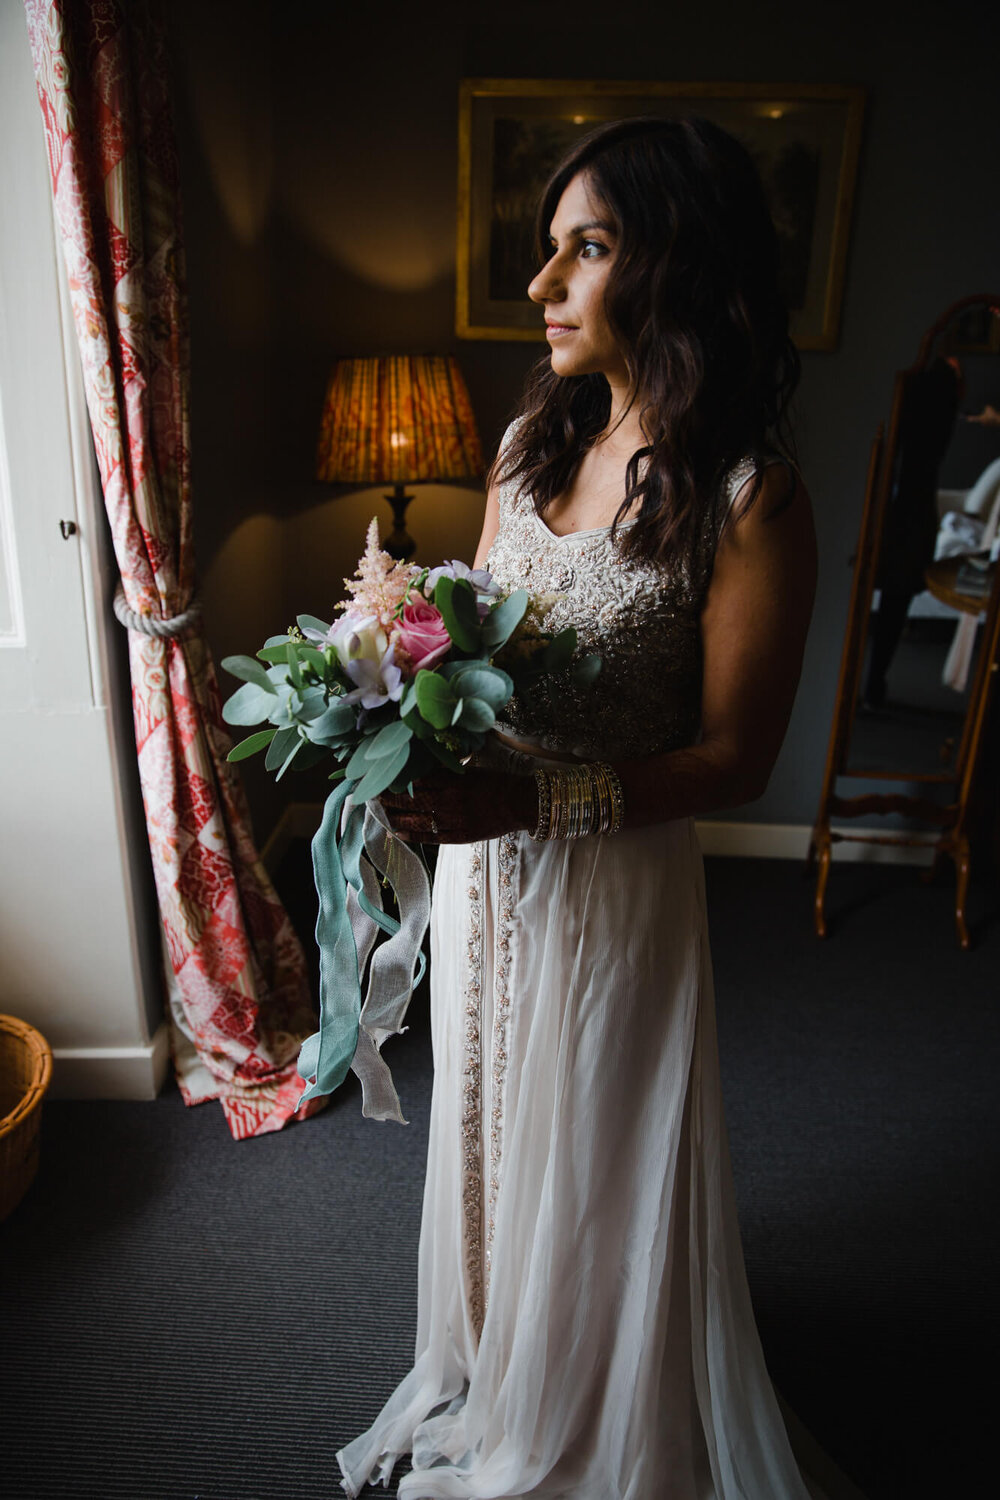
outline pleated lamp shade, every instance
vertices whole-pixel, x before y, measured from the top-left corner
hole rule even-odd
[[[327,482],[396,483],[466,478],[479,475],[483,468],[482,449],[466,386],[453,356],[381,356],[339,360],[328,383],[317,452],[316,478]]]

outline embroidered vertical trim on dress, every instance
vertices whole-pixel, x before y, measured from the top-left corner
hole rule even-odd
[[[482,1071],[481,1040],[484,898],[483,882],[484,844],[471,845],[469,872],[469,926],[464,1028],[465,1048],[462,1088],[462,1195],[467,1284],[470,1316],[477,1335],[481,1334],[484,1314],[483,1235]]]
[[[510,1003],[511,940],[520,873],[519,840],[516,834],[505,834],[498,840],[497,910],[495,914],[492,1063],[490,1142],[490,1163],[485,1262],[485,1297],[489,1295],[489,1281],[502,1156],[507,1066],[507,1027]]]

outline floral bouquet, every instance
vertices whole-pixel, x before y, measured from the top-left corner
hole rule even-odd
[[[553,636],[542,627],[548,599],[534,599],[522,589],[504,595],[488,573],[455,561],[431,569],[394,560],[379,547],[377,520],[372,519],[364,555],[333,625],[303,614],[285,635],[270,637],[255,657],[227,657],[221,665],[244,683],[224,705],[223,717],[230,725],[270,724],[233,747],[231,762],[266,750],[266,765],[281,777],[292,764],[302,768],[333,756],[337,786],[328,798],[312,850],[319,905],[316,935],[320,948],[320,1026],[299,1053],[299,1073],[307,1081],[302,1101],[334,1091],[351,1067],[362,1080],[364,1115],[403,1122],[399,1102],[380,1049],[387,1037],[401,1030],[409,999],[425,968],[421,946],[430,914],[430,882],[420,852],[394,837],[377,800],[383,791],[404,791],[435,768],[460,773],[490,732],[508,699],[549,674],[571,671],[578,680],[592,681],[602,666],[596,655],[575,659],[577,636],[572,626]],[[383,909],[382,892],[387,882],[395,893],[399,919]],[[367,969],[367,994],[362,1002],[361,983]]]

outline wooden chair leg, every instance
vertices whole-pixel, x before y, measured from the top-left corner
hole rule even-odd
[[[822,837],[814,843],[814,852],[818,860],[817,880],[814,902],[814,922],[816,935],[821,938],[826,938],[828,931],[825,913],[825,897],[832,853],[832,846],[829,837]]]
[[[958,838],[953,853],[957,875],[955,905],[956,932],[960,946],[963,950],[968,950],[972,944],[965,917],[966,904],[971,872],[971,852],[967,838]]]

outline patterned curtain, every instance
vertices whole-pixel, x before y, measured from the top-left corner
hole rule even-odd
[[[230,742],[221,721],[219,692],[195,602],[189,473],[188,357],[177,160],[169,104],[163,34],[146,0],[24,0],[96,453],[122,584],[115,611],[128,626],[135,734],[148,833],[163,928],[175,1068],[187,1104],[218,1097],[236,1139],[280,1129],[294,1115],[302,1086],[294,1066],[301,1038],[314,1029],[303,953],[253,845],[242,791],[225,758]]]

